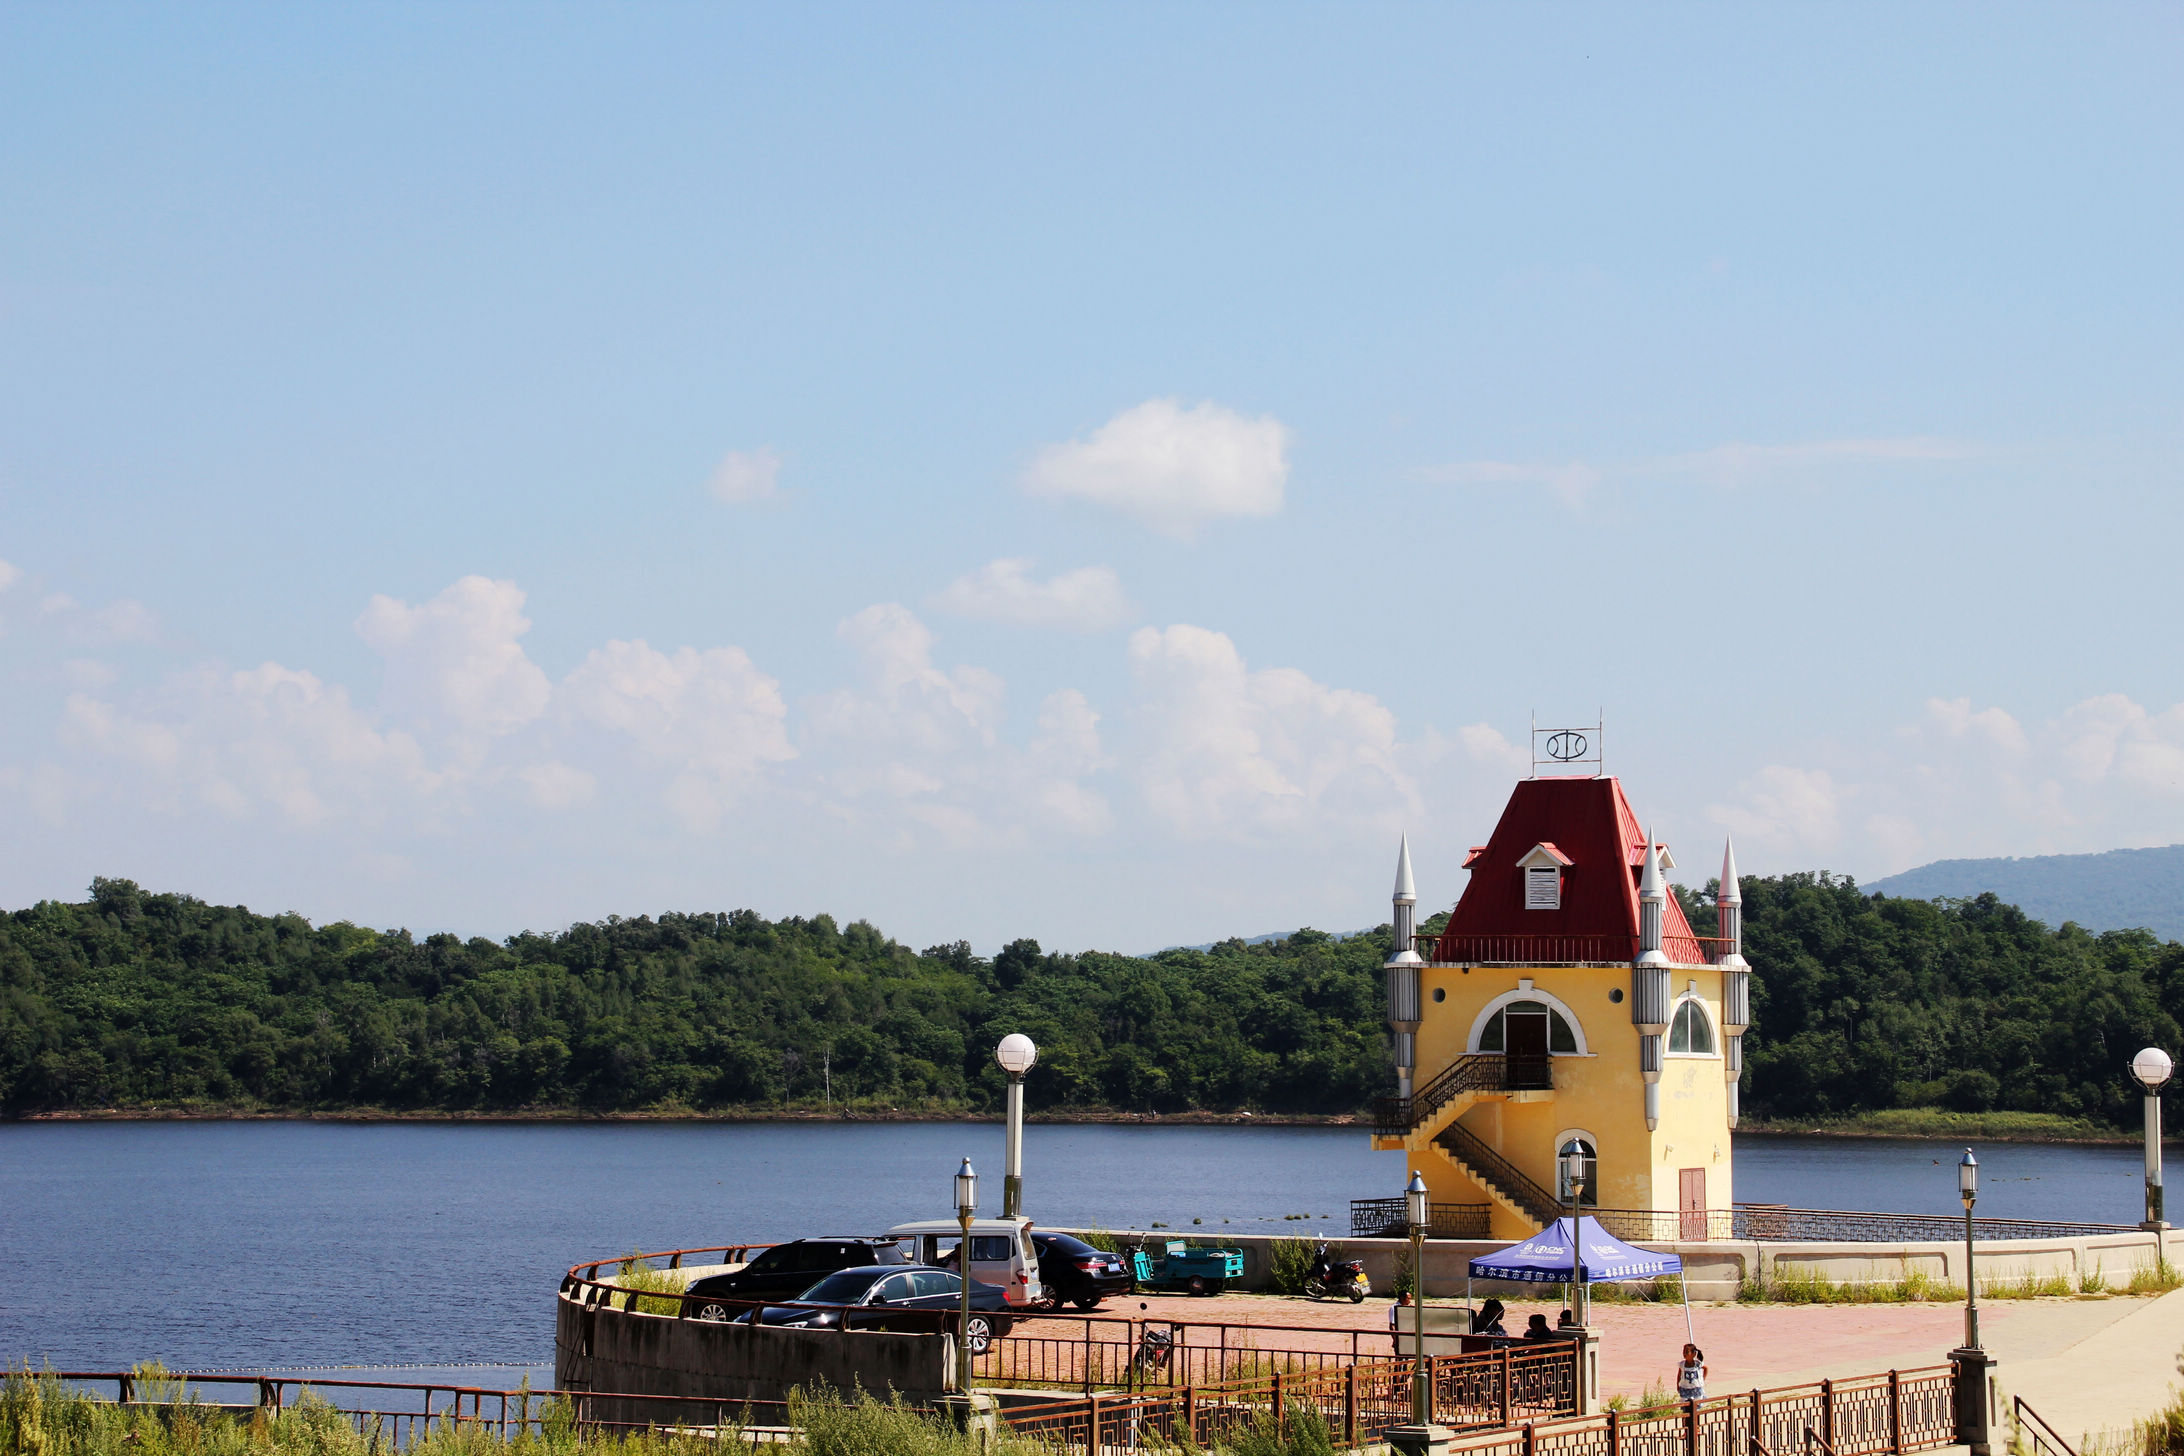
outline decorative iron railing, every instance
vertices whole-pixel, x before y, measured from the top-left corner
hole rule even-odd
[[[1578,966],[1627,966],[1639,952],[1639,937],[1634,934],[1468,934],[1445,932],[1414,935],[1412,949],[1430,964]],[[1725,938],[1689,935],[1666,935],[1661,947],[1672,963],[1680,965],[1715,965],[1734,945]]]
[[[1398,1197],[1352,1200],[1350,1206],[1351,1237],[1366,1238],[1409,1236],[1405,1199]],[[1430,1204],[1426,1237],[1439,1239],[1485,1240],[1490,1237],[1490,1204]]]
[[[1776,1205],[1746,1204],[1727,1209],[1680,1210],[1585,1209],[1586,1214],[1614,1236],[1636,1244],[1744,1240],[1759,1242],[1956,1242],[1964,1236],[1963,1219],[1946,1216],[1794,1208]],[[2083,1237],[2138,1233],[2135,1225],[2054,1222],[1981,1217],[1972,1223],[1975,1241]],[[1352,1237],[1406,1236],[1401,1198],[1351,1200]],[[1454,1209],[1481,1208],[1478,1233],[1441,1232],[1437,1222],[1430,1237],[1488,1239],[1482,1205],[1434,1205]]]
[[[1459,1057],[1422,1087],[1415,1088],[1409,1098],[1382,1098],[1375,1101],[1375,1131],[1388,1135],[1398,1135],[1428,1120],[1434,1112],[1464,1093],[1504,1091],[1509,1085],[1508,1059],[1499,1053],[1472,1053]]]
[[[2013,1450],[2030,1452],[2032,1456],[2078,1456],[2073,1448],[2055,1431],[2053,1427],[2019,1396],[2012,1396]]]
[[[1498,1191],[1543,1227],[1561,1215],[1561,1206],[1554,1197],[1459,1123],[1452,1123],[1435,1139],[1478,1177],[1491,1186],[1489,1191]]]

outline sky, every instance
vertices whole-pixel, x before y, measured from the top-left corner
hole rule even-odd
[[[1292,928],[1361,929],[1385,919],[1398,834],[1410,835],[1424,912],[1452,903],[1542,725],[1586,725],[1689,883],[1704,884],[1732,831],[1745,873],[1824,869],[1870,879],[1938,858],[2089,851],[2184,841],[2184,685],[2178,631],[2184,310],[2184,11],[2174,6],[568,5],[0,8],[0,908],[81,895],[99,874],[265,911],[487,937],[670,909],[862,917],[905,942],[1135,950]]]

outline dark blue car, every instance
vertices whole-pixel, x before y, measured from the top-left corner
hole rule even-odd
[[[737,1321],[796,1328],[843,1328],[954,1334],[961,1316],[962,1287],[955,1272],[927,1266],[875,1266],[837,1271],[804,1290],[793,1305],[771,1305],[737,1315]],[[971,1314],[965,1333],[973,1354],[983,1352],[993,1340],[1006,1334],[1012,1322],[1010,1308],[1000,1288],[973,1280],[970,1290]]]

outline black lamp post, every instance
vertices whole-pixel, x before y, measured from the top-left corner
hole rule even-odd
[[[958,1332],[958,1390],[967,1394],[971,1388],[970,1343],[971,1224],[976,1208],[977,1174],[966,1156],[954,1178],[954,1191],[961,1234],[958,1249],[958,1270],[961,1292]]]
[[[1965,1211],[1967,1312],[1965,1349],[1980,1350],[1976,1296],[1976,1274],[1974,1264],[1973,1209],[1977,1197],[1978,1162],[1968,1147],[1958,1166],[1960,1195]]]
[[[1404,1192],[1406,1218],[1412,1249],[1412,1273],[1415,1345],[1412,1384],[1413,1423],[1423,1427],[1429,1421],[1428,1398],[1424,1339],[1423,1242],[1430,1215],[1429,1193],[1420,1173],[1415,1171]]]

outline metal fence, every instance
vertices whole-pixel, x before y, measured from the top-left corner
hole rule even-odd
[[[1719,1240],[1830,1242],[1956,1242],[1964,1238],[1964,1220],[1952,1216],[1813,1209],[1761,1204],[1741,1204],[1729,1209],[1677,1210],[1585,1209],[1607,1232],[1634,1243],[1705,1242]],[[2138,1232],[2136,1225],[2039,1221],[2002,1218],[1974,1218],[1971,1228],[1975,1241],[2084,1237]],[[1406,1237],[1401,1198],[1351,1200],[1351,1237]],[[1477,1210],[1476,1224],[1451,1218],[1447,1233],[1437,1215],[1428,1237],[1484,1240],[1489,1238],[1485,1205],[1434,1205],[1435,1209]],[[1455,1227],[1476,1228],[1478,1232],[1456,1232]]]
[[[1399,1197],[1352,1200],[1350,1206],[1350,1236],[1359,1238],[1408,1237],[1405,1199]],[[1430,1204],[1426,1236],[1431,1238],[1477,1240],[1490,1239],[1490,1204],[1440,1204]]]
[[[1451,1446],[1452,1456],[1743,1456],[1813,1449],[1815,1442],[1840,1456],[1890,1456],[1954,1445],[1953,1367],[1940,1366],[1769,1390],[1757,1390],[1633,1412],[1617,1411],[1458,1438]]]
[[[1236,1431],[1270,1421],[1285,1438],[1291,1422],[1317,1420],[1337,1447],[1354,1447],[1382,1440],[1390,1427],[1410,1422],[1415,1361],[1381,1357],[1299,1374],[1279,1372],[1253,1379],[1014,1407],[1002,1414],[1014,1434],[1093,1456],[1151,1446],[1172,1447],[1187,1441],[1202,1448],[1229,1443]],[[1560,1417],[1576,1410],[1576,1345],[1560,1341],[1547,1345],[1426,1359],[1433,1421],[1456,1428],[1505,1427],[1514,1421]]]
[[[647,1395],[622,1397],[596,1392],[597,1398],[636,1399],[664,1408],[665,1418],[644,1422],[603,1421],[590,1414],[595,1393],[549,1389],[501,1389],[455,1385],[184,1372],[149,1377],[134,1371],[37,1371],[12,1378],[53,1379],[109,1397],[121,1406],[160,1409],[184,1408],[239,1416],[276,1415],[310,1397],[341,1414],[361,1434],[399,1450],[434,1428],[483,1430],[505,1440],[518,1433],[562,1426],[575,1431],[677,1430],[763,1442],[775,1440],[788,1426],[786,1402]]]

